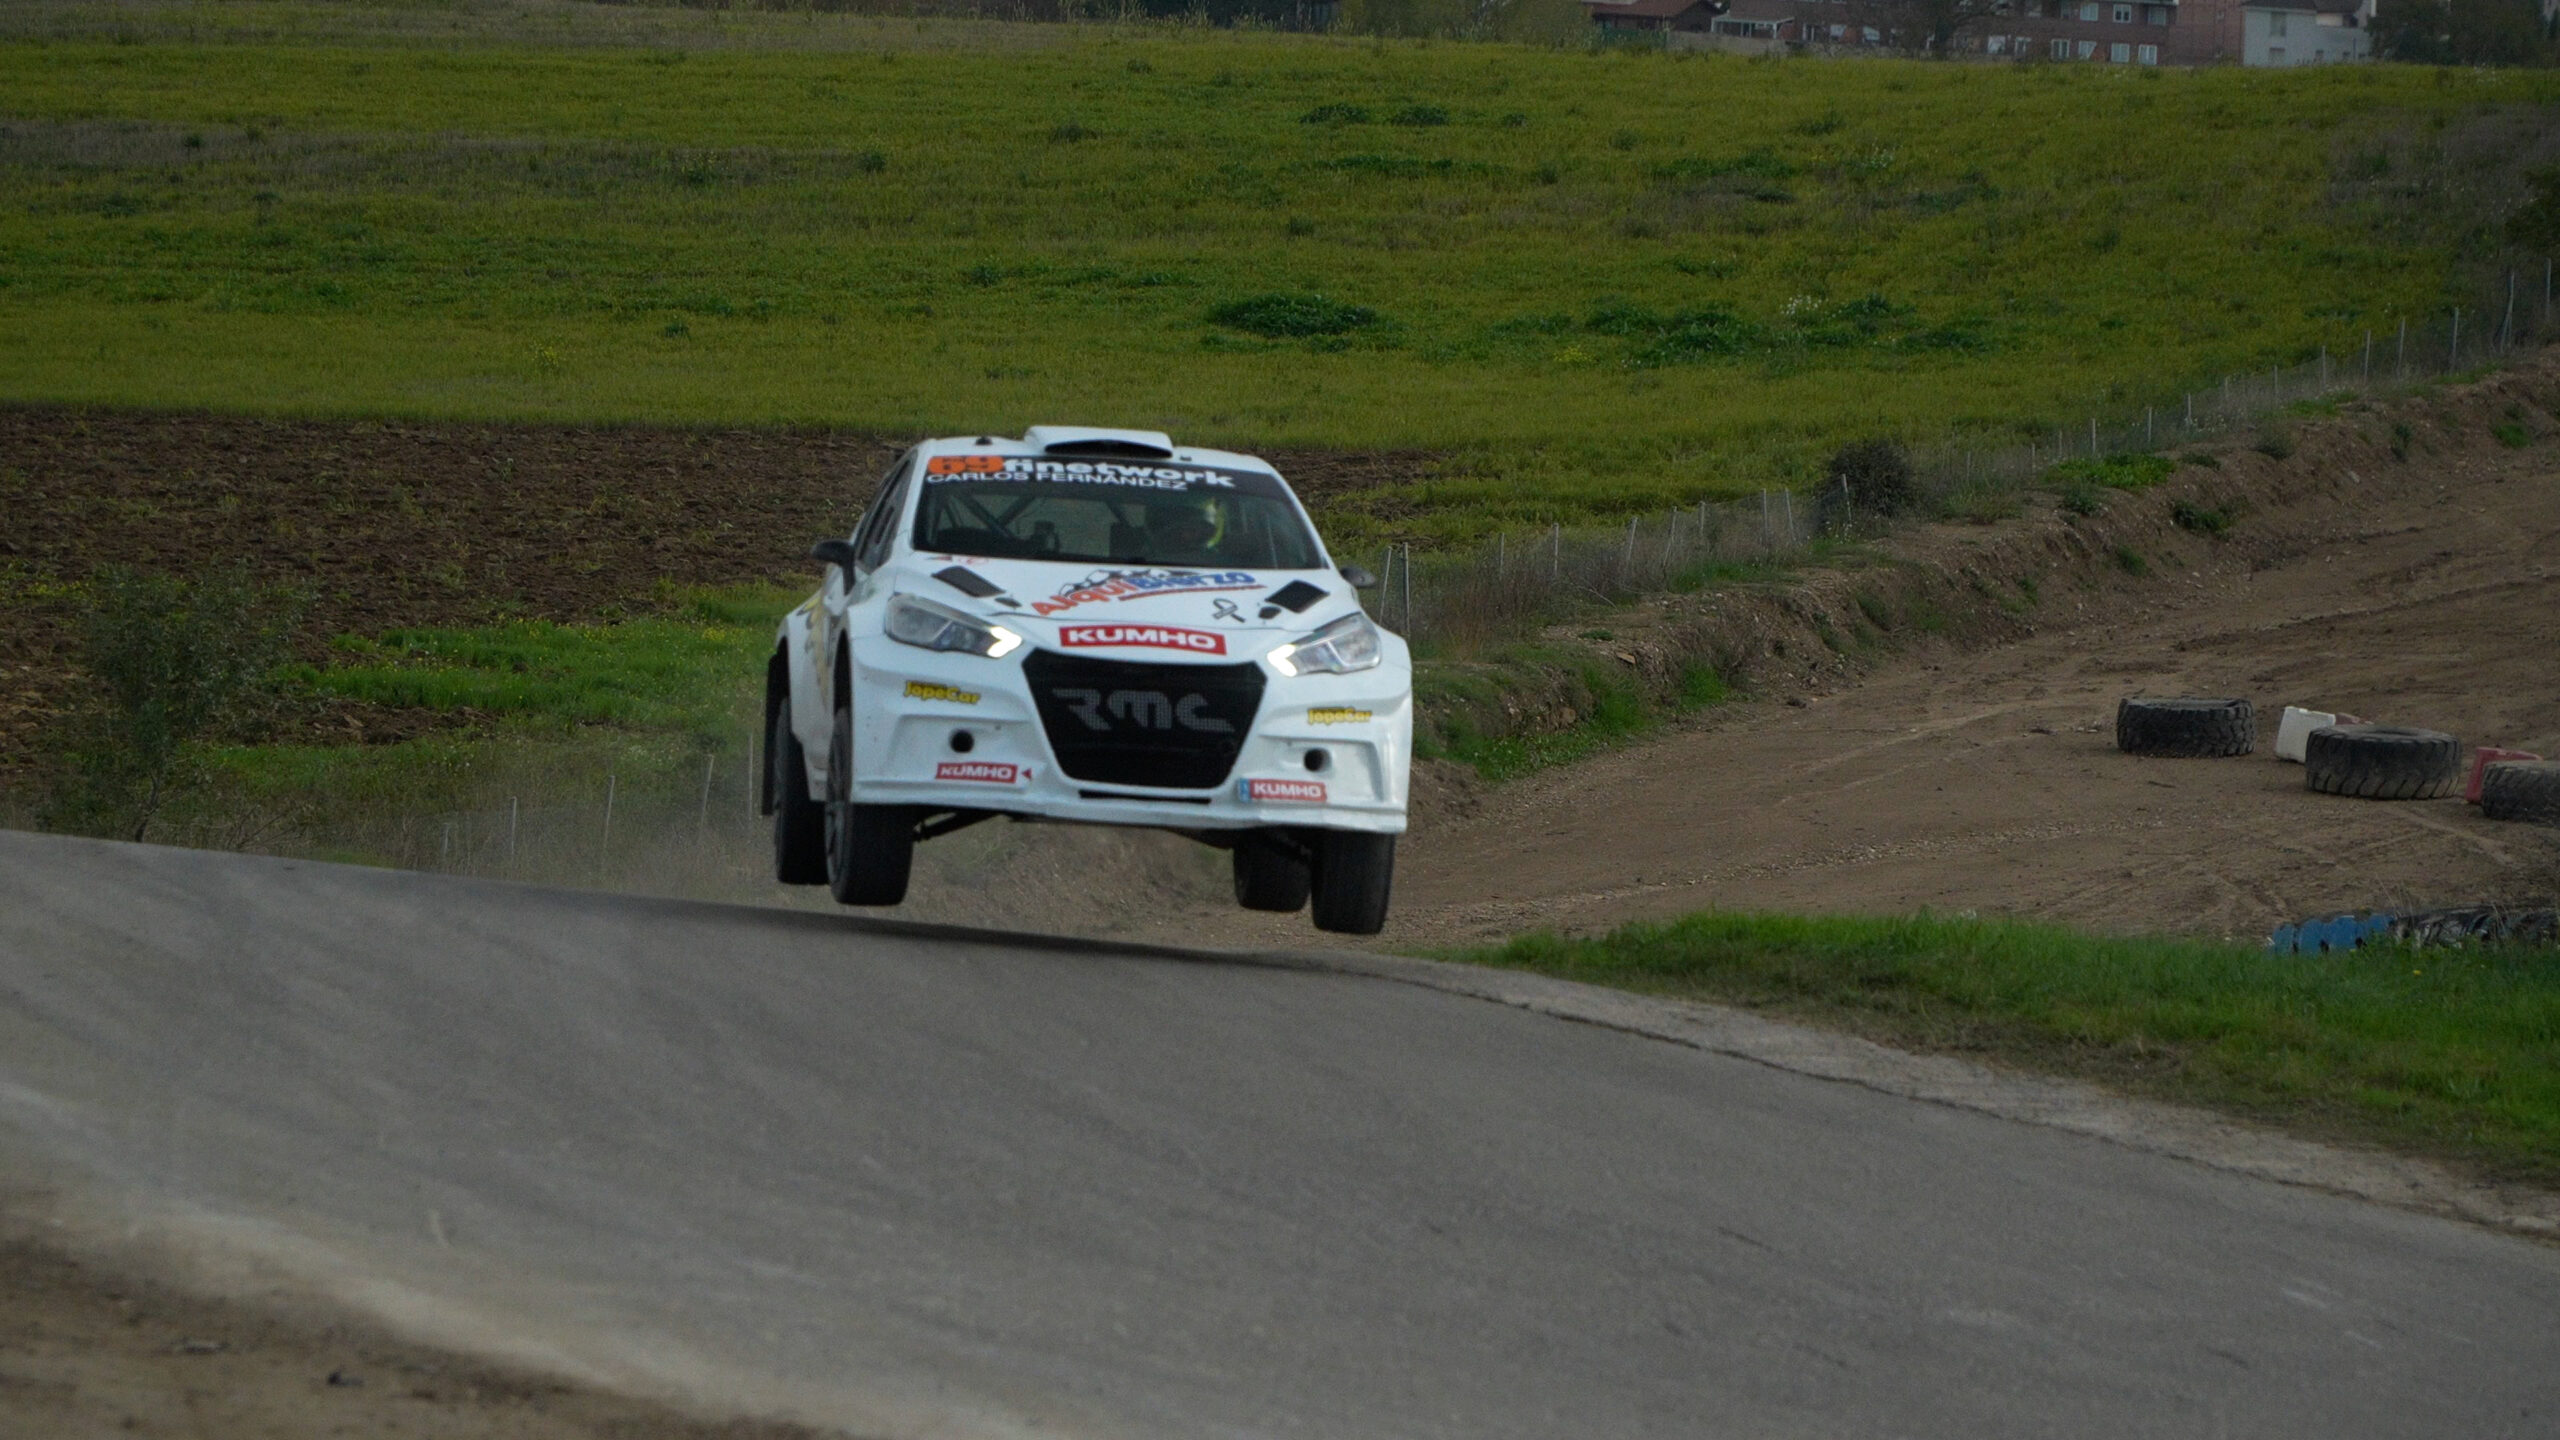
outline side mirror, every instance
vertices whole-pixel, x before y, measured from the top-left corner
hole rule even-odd
[[[850,539],[831,538],[817,542],[808,553],[811,559],[842,568],[849,573],[854,569],[858,551]]]
[[[1364,568],[1357,565],[1345,565],[1339,568],[1339,572],[1343,579],[1357,590],[1366,590],[1376,588],[1380,583],[1378,577]]]

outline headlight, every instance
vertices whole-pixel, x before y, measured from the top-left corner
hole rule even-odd
[[[1285,677],[1305,673],[1349,673],[1376,667],[1383,660],[1380,633],[1364,614],[1356,612],[1326,625],[1293,643],[1280,646],[1266,657]]]
[[[1002,626],[976,620],[957,611],[917,597],[898,594],[888,602],[884,632],[894,640],[935,651],[961,651],[998,659],[1022,645],[1023,637]]]

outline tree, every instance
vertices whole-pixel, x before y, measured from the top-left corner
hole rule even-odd
[[[2005,16],[2010,10],[1995,0],[1853,0],[1848,13],[1853,23],[1877,29],[1886,44],[1903,49],[1941,55],[1951,53],[1958,37],[1997,16]]]
[[[245,565],[237,565],[194,579],[146,574],[124,566],[103,567],[92,581],[78,655],[96,684],[90,701],[67,719],[55,782],[40,818],[49,828],[143,839],[174,793],[192,778],[197,743],[252,719],[273,692],[273,673],[289,657],[291,633],[302,608],[298,596],[256,588]]]
[[[2381,0],[2372,27],[2373,47],[2379,58],[2426,64],[2529,66],[2552,64],[2555,50],[2535,0]]]

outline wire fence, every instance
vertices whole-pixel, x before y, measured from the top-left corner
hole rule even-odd
[[[2343,353],[2325,349],[2298,364],[2224,375],[2218,382],[2143,406],[2057,425],[2051,433],[1987,448],[1945,443],[1910,455],[1918,504],[1899,514],[1879,513],[1846,485],[1825,484],[1809,491],[1779,489],[1629,517],[1621,524],[1506,532],[1468,549],[1418,553],[1408,544],[1376,553],[1381,584],[1369,602],[1373,616],[1428,652],[1463,653],[1588,609],[1787,562],[1827,536],[1871,538],[1907,518],[2012,514],[2024,492],[2048,484],[2061,462],[2150,453],[2264,426],[2304,403],[2372,395],[2500,363],[2559,334],[2551,261],[2539,271],[2511,270],[2481,305],[2367,331]]]
[[[608,772],[585,793],[564,801],[555,790],[535,804],[518,795],[490,808],[386,816],[378,822],[329,826],[329,844],[395,867],[543,883],[714,895],[757,875],[766,822],[759,813],[755,754],[716,753],[702,756],[700,771],[688,776],[657,773],[634,777]]]

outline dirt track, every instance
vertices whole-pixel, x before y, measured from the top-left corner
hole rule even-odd
[[[2553,439],[2560,366],[2544,366],[2418,406],[2411,457],[2393,459],[2379,413],[2323,422],[2281,463],[2237,447],[2159,491],[2117,498],[2095,528],[2045,510],[2002,527],[1937,527],[1896,542],[1903,561],[1956,573],[2038,564],[2041,600],[1995,644],[1930,639],[1858,666],[1835,656],[1765,674],[1760,695],[1652,740],[1495,790],[1437,799],[1405,843],[1387,945],[1413,948],[1489,941],[1533,927],[1579,932],[1711,907],[1810,912],[1972,911],[2058,920],[2100,928],[2254,937],[2321,910],[2551,896],[2560,890],[2560,832],[2485,821],[2462,801],[2356,802],[2306,792],[2300,767],[2272,759],[2273,726],[2284,703],[2305,704],[2560,756],[2560,443]],[[1305,921],[1239,914],[1177,843],[1051,835],[1016,842],[1032,883],[1021,923],[1168,939],[1307,944]],[[2225,761],[2139,760],[2113,749],[2113,706],[2130,694],[2250,695],[2261,711],[2261,753]],[[1190,902],[1176,911],[1120,903],[1092,874],[1141,880],[1149,866],[1186,877]],[[983,860],[963,883],[929,884],[914,907],[946,919],[986,905]],[[2182,532],[2165,518],[2181,498],[2245,511],[2221,539]],[[2488,426],[2522,412],[2540,439],[2519,450],[2488,440]],[[2109,550],[2123,536],[2151,557],[2144,579],[2121,574]]]

